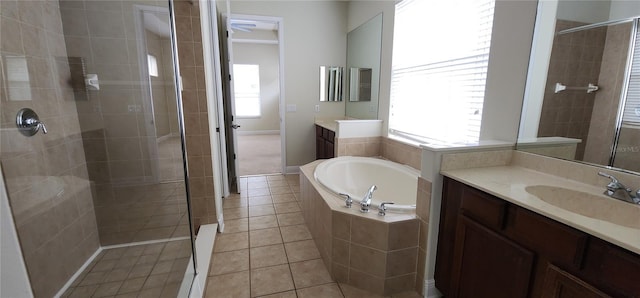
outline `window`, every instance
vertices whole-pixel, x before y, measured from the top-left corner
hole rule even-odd
[[[623,124],[640,125],[640,30],[636,32],[636,36],[631,66],[630,73],[627,85],[627,91],[622,121]]]
[[[260,88],[259,65],[239,64],[233,64],[234,80],[235,110],[237,117],[252,118],[261,116],[260,101]]]
[[[394,31],[390,118],[390,133],[410,138],[420,142],[428,142],[465,143],[478,141],[479,136],[493,20],[494,0],[462,0],[442,1],[404,0],[396,5]]]

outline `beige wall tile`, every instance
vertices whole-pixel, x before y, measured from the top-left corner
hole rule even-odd
[[[388,250],[393,250],[414,247],[418,245],[419,220],[415,219],[413,220],[404,221],[398,222],[394,222],[389,224],[388,245]]]
[[[384,281],[385,293],[383,294],[387,295],[413,290],[415,285],[416,274],[409,274],[401,276],[389,278]]]
[[[418,257],[418,250],[417,246],[412,248],[404,249],[400,250],[392,251],[387,254],[386,270],[385,275],[387,277],[391,277],[408,274],[416,272],[417,261]]]
[[[351,244],[350,248],[349,263],[350,269],[353,270],[353,269],[364,272],[368,274],[383,278],[385,277],[387,264],[387,252],[355,244]]]

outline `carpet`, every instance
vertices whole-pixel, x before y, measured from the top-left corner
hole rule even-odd
[[[280,135],[238,135],[238,151],[237,156],[239,159],[239,171],[238,176],[259,175],[281,173],[281,146]]]

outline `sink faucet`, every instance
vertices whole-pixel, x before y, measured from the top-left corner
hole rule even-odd
[[[365,213],[369,212],[369,208],[371,204],[373,193],[377,188],[377,186],[376,185],[372,185],[369,189],[360,203],[361,207],[360,211],[364,213]]]
[[[635,204],[640,204],[640,190],[636,191],[635,193],[629,188],[617,180],[614,176],[607,174],[603,172],[598,172],[598,175],[604,177],[611,179],[611,180],[607,185],[604,194],[610,197],[620,200]]]

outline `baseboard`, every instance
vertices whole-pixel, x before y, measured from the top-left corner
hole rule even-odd
[[[204,297],[207,281],[208,272],[214,245],[217,228],[218,224],[208,224],[201,226],[195,240],[196,256],[196,261],[198,265],[197,272],[194,272],[194,268],[193,263],[190,263],[185,273],[185,278],[182,283],[178,297],[200,298]],[[195,278],[191,284],[189,277],[192,277],[195,273]],[[191,258],[191,262],[193,262],[193,258]]]
[[[425,280],[424,287],[424,297],[429,298],[436,298],[441,297],[443,296],[435,286],[435,282],[434,278],[429,280]]]
[[[300,172],[300,166],[287,166],[286,169],[286,173],[284,174],[299,174]]]
[[[280,130],[260,130],[258,131],[238,131],[237,134],[240,135],[278,135],[280,134]]]

